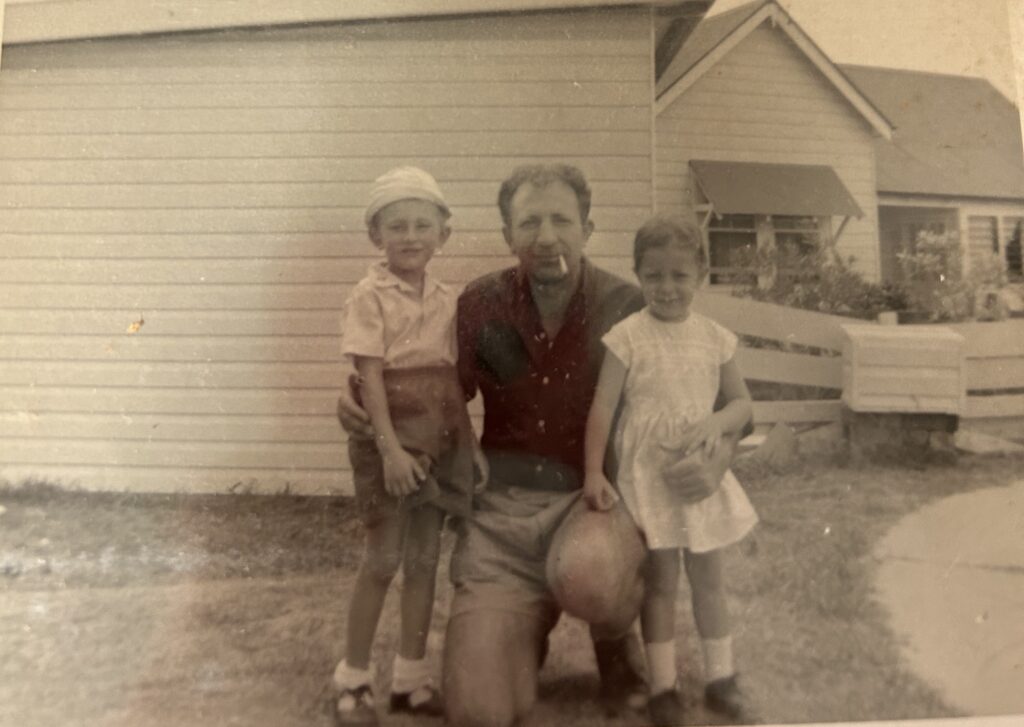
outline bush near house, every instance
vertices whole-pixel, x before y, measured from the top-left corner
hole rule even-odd
[[[816,249],[806,252],[792,249],[758,251],[750,256],[750,264],[757,272],[756,281],[736,289],[735,294],[745,298],[829,314],[874,320],[880,312],[904,309],[907,305],[906,293],[898,286],[882,285],[869,282],[852,268],[853,258],[842,259],[829,249]]]
[[[765,250],[748,253],[746,265],[754,271],[747,284],[734,289],[737,296],[806,310],[870,320],[887,311],[898,312],[901,322],[925,322],[930,323],[1005,319],[1011,314],[1004,302],[1008,295],[1024,296],[1024,290],[1016,291],[1008,284],[1005,270],[998,256],[972,254],[970,268],[965,270],[958,236],[954,233],[937,233],[921,231],[912,249],[905,249],[896,254],[902,279],[896,283],[877,284],[866,280],[853,268],[854,257],[842,259],[830,248],[802,251],[794,249]]]
[[[974,320],[995,320],[1007,317],[1007,312],[1000,308],[999,291],[1007,286],[1006,272],[997,254],[979,255],[973,253],[969,269],[965,271],[958,234],[952,233],[936,233],[923,230],[918,234],[913,250],[902,250],[897,256],[911,319],[923,322],[950,322]]]

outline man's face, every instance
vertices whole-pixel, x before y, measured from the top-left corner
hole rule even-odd
[[[514,255],[519,259],[521,268],[537,283],[555,283],[565,280],[575,280],[578,274],[584,247],[593,229],[592,222],[581,220],[578,198],[572,188],[562,181],[554,181],[541,187],[528,183],[523,184],[514,194],[509,205],[509,224],[503,228],[505,239]],[[564,257],[565,269],[559,260]]]

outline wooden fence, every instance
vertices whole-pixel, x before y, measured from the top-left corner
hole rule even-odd
[[[695,301],[695,309],[739,334],[777,342],[782,349],[741,347],[737,360],[746,378],[754,380],[842,389],[842,323],[866,323],[855,319],[811,312],[719,294],[704,293]],[[1001,322],[953,324],[947,326],[965,337],[967,390],[966,409],[961,415],[961,427],[1014,439],[1024,439],[1024,320],[1015,319]],[[755,401],[755,424],[761,429],[781,421],[798,428],[839,420],[841,412],[839,399]],[[790,344],[796,344],[798,352],[790,352]]]
[[[961,427],[1012,439],[1024,439],[1024,320],[1014,319],[1000,322],[955,324],[948,326],[965,337],[968,394],[965,411],[961,418]]]
[[[724,294],[704,293],[695,300],[694,309],[712,318],[735,333],[777,343],[782,350],[742,346],[737,354],[737,361],[745,377],[750,380],[838,389],[842,387],[842,350],[844,335],[839,324],[855,322],[851,319],[733,297]],[[762,429],[778,422],[784,422],[797,428],[840,420],[840,400],[836,399],[814,399],[755,401],[754,416],[756,428]],[[789,350],[795,346],[803,350],[813,349],[814,353],[796,353]]]

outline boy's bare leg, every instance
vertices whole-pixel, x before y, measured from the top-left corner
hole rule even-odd
[[[382,521],[366,528],[363,558],[357,577],[350,604],[346,629],[346,660],[349,666],[358,669],[365,669],[369,667],[372,644],[387,591],[401,563],[404,525],[404,516],[397,513]]]
[[[454,727],[508,727],[525,719],[535,703],[541,644],[550,625],[542,622],[542,618],[508,611],[478,610],[454,615],[449,622],[445,646],[443,687],[448,723]]]
[[[417,660],[424,658],[433,609],[441,530],[445,513],[435,507],[424,505],[411,510],[408,515],[403,562],[403,585],[401,595],[401,632],[398,652],[404,659]]]

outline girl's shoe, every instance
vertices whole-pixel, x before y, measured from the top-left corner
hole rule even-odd
[[[357,726],[362,727],[375,727],[378,723],[377,715],[374,706],[374,701],[372,689],[369,685],[364,685],[354,689],[344,689],[339,692],[334,708],[335,723],[343,727]]]
[[[647,703],[648,711],[653,727],[677,727],[683,724],[683,704],[677,689],[673,689],[651,696]]]
[[[737,677],[734,673],[732,676],[712,681],[706,685],[704,693],[704,703],[710,709],[729,718],[733,723],[748,723],[754,721],[754,716],[748,704],[748,700],[738,683]]]
[[[406,693],[398,693],[392,692],[390,698],[390,712],[401,712],[418,716],[440,717],[444,715],[444,705],[440,692],[431,686],[423,686]]]

